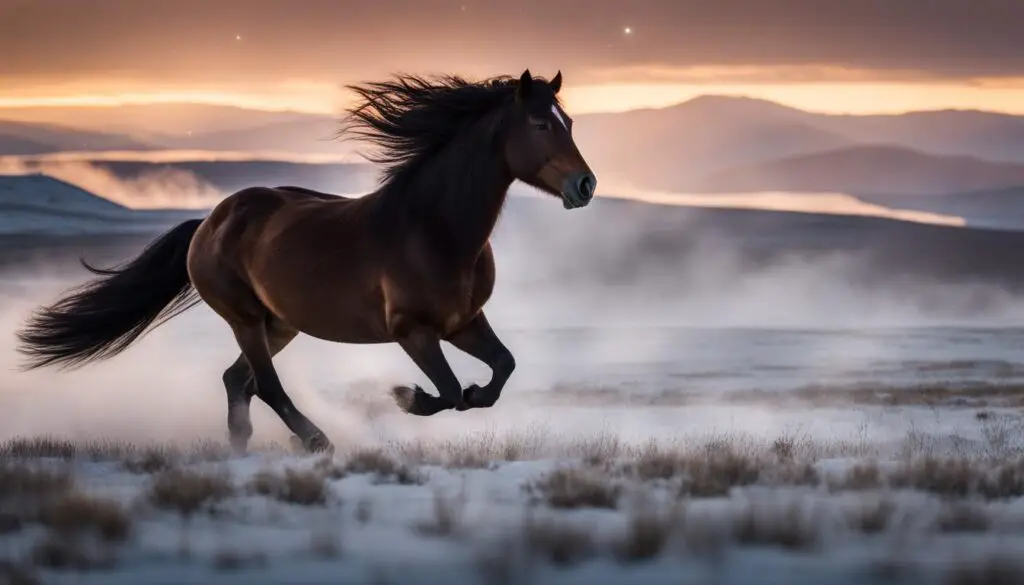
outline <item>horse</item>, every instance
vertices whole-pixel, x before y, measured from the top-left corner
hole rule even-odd
[[[562,201],[564,209],[583,209],[594,197],[597,179],[572,139],[573,121],[560,102],[561,70],[550,80],[532,76],[527,68],[520,77],[500,76],[473,82],[458,76],[393,75],[384,81],[345,86],[357,95],[337,135],[362,140],[378,150],[365,158],[382,166],[377,190],[354,199],[293,186],[245,188],[224,198],[204,217],[183,222],[155,239],[135,258],[108,270],[80,261],[96,278],[68,291],[53,304],[37,308],[17,334],[27,370],[49,366],[72,369],[120,354],[144,334],[203,301],[229,325],[241,353],[224,373],[229,441],[236,452],[244,454],[253,431],[248,408],[254,395],[271,407],[307,452],[334,452],[333,443],[290,401],[272,361],[300,332],[330,342],[354,344],[397,343],[435,387],[436,397],[417,385],[393,387],[391,395],[402,411],[420,416],[494,406],[516,366],[515,358],[494,332],[483,310],[494,288],[496,272],[490,238],[512,183],[517,179]],[[442,353],[442,340],[486,364],[492,372],[489,383],[463,388]]]

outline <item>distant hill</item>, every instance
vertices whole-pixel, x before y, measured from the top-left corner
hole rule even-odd
[[[973,157],[996,163],[1024,163],[1024,117],[973,111],[942,111],[863,116],[810,113],[763,100],[718,96],[704,96],[664,109],[578,116],[575,130],[578,143],[599,174],[605,173],[628,179],[632,183],[645,188],[668,190],[690,190],[699,188],[706,176],[734,167],[746,167],[777,160],[839,150],[848,147],[886,145],[935,156]],[[935,184],[940,179],[920,175],[916,181]],[[766,184],[747,184],[753,191],[774,188]],[[840,183],[826,185],[826,190],[841,190]],[[832,169],[822,168],[822,174],[829,174]]]
[[[733,168],[712,174],[694,185],[700,191],[723,192],[742,192],[763,190],[805,192],[835,191],[854,194],[929,195],[1002,188],[1011,185],[1024,184],[1024,164],[996,163],[963,156],[936,156],[897,146],[854,146],[831,151],[780,158],[761,163]]]
[[[0,235],[64,237],[77,235],[152,233],[184,218],[196,216],[198,212],[171,210],[167,211],[134,211],[105,199],[69,183],[44,175],[0,175]]]
[[[1011,165],[1024,164],[1024,117],[977,111],[948,110],[889,115],[833,115],[807,112],[768,101],[741,97],[703,96],[668,108],[576,116],[576,141],[600,178],[622,180],[642,188],[673,191],[721,188],[723,173],[746,177],[729,179],[751,190],[773,189],[783,183],[777,172],[753,173],[761,165],[787,166],[800,157],[815,155],[817,164],[838,164],[836,168],[823,167],[816,171],[822,178],[835,174],[836,181],[813,181],[818,190],[838,191],[859,183],[843,173],[859,168],[872,175],[877,170],[869,164],[879,163],[881,174],[897,181],[892,189],[880,180],[862,179],[862,187],[883,192],[909,192],[921,187],[923,193],[1010,187],[1016,182],[1001,183],[999,177],[1017,177],[1015,168],[977,170],[976,164],[939,157],[971,157],[983,162]],[[187,104],[154,104],[103,108],[29,108],[0,110],[0,117],[63,123],[122,134],[109,134],[30,124],[35,132],[5,132],[0,124],[0,153],[34,154],[58,150],[163,148],[229,151],[350,154],[363,146],[357,143],[330,140],[338,126],[336,116],[250,110],[241,108]],[[942,187],[951,174],[941,168],[948,162],[966,170],[969,176]],[[892,160],[871,154],[890,153],[911,167],[899,175]]]
[[[859,196],[860,200],[888,207],[963,217],[969,226],[1024,230],[1024,185],[1016,187],[925,196],[915,195],[872,194]]]
[[[33,155],[64,151],[142,150],[150,150],[154,146],[123,135],[79,130],[59,126],[6,121],[0,120],[0,155]]]

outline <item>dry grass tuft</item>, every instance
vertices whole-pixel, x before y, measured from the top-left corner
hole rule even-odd
[[[552,507],[565,509],[582,508],[604,508],[613,509],[617,507],[621,489],[611,478],[593,469],[582,467],[571,467],[558,469],[549,473],[525,488],[533,498],[542,500]]]
[[[779,502],[759,499],[748,503],[733,525],[732,534],[735,541],[743,545],[752,546],[775,546],[790,550],[807,550],[816,548],[821,542],[821,528],[814,513],[807,514],[801,506],[799,501]]]
[[[967,502],[952,502],[943,507],[936,519],[936,526],[940,532],[949,533],[979,533],[988,531],[992,524],[992,519],[986,509],[979,504]]]
[[[683,507],[678,504],[669,510],[660,511],[655,507],[649,505],[641,506],[631,514],[626,531],[614,545],[615,556],[623,563],[640,562],[655,558],[663,552],[683,520]]]
[[[709,449],[704,457],[688,460],[686,474],[680,489],[680,495],[695,497],[719,497],[727,495],[732,488],[750,485],[757,483],[766,462],[758,458],[738,452],[730,444],[726,443],[713,449]]]
[[[227,472],[208,472],[179,469],[172,469],[158,474],[148,489],[148,500],[158,508],[178,512],[186,519],[203,509],[221,502],[235,493],[235,488]]]
[[[401,463],[382,449],[361,449],[351,454],[343,468],[345,473],[354,474],[373,474],[378,483],[396,483],[404,485],[422,485],[427,480],[419,471]]]
[[[49,534],[32,548],[30,555],[33,562],[38,566],[58,570],[76,570],[80,571],[111,568],[115,563],[115,559],[107,554],[97,551],[86,542],[76,539],[69,539],[53,534]]]
[[[40,521],[54,533],[66,538],[97,538],[106,543],[123,543],[129,538],[132,528],[132,521],[122,506],[115,501],[99,498],[76,492],[69,492],[45,504],[40,513]]]
[[[979,476],[973,462],[964,458],[941,459],[932,456],[904,461],[889,477],[890,486],[900,489],[915,489],[932,493],[943,497],[964,498],[976,490]]]
[[[41,437],[13,438],[0,445],[0,458],[28,459],[51,458],[66,460],[76,459],[79,450],[73,441],[45,436]]]
[[[127,472],[138,474],[153,474],[166,471],[174,467],[179,463],[179,456],[170,449],[155,446],[146,448],[140,452],[131,454],[122,460],[121,465]]]
[[[439,490],[435,490],[433,502],[433,515],[431,519],[419,522],[414,525],[415,532],[425,536],[451,536],[455,534],[462,528],[467,500],[467,495],[464,486],[458,495],[447,496]]]
[[[292,469],[286,469],[283,475],[267,470],[261,471],[254,475],[247,486],[250,492],[270,497],[282,502],[306,506],[325,505],[328,498],[328,489],[325,476],[315,470],[300,471]]]
[[[56,470],[34,467],[19,463],[3,462],[0,465],[0,502],[15,505],[26,500],[35,501],[41,501],[69,491],[73,486],[73,478],[67,469]]]
[[[598,545],[592,530],[554,519],[538,520],[530,516],[523,525],[522,541],[529,556],[560,566],[571,566],[592,557],[598,553]]]
[[[856,464],[845,474],[839,478],[829,478],[828,486],[831,492],[850,491],[863,491],[881,489],[885,483],[881,470],[877,462],[871,461]]]
[[[859,502],[847,510],[845,516],[847,525],[854,531],[870,535],[881,533],[891,527],[897,508],[896,504],[889,497],[881,497]]]

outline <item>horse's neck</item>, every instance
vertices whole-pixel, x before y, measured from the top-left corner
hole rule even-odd
[[[428,215],[430,221],[434,223],[433,228],[447,241],[455,260],[474,261],[487,243],[494,229],[513,179],[501,161],[472,157],[464,161],[455,161],[444,177],[451,177],[438,183],[435,195],[434,212]]]

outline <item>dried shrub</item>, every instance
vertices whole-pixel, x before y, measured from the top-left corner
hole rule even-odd
[[[401,463],[381,449],[363,449],[355,452],[349,457],[344,467],[345,473],[358,474],[373,474],[378,483],[396,483],[404,485],[422,485],[427,480],[419,471]]]
[[[964,458],[942,459],[930,456],[902,462],[889,478],[892,487],[900,489],[913,489],[929,492],[940,496],[952,498],[964,498],[974,492],[981,476],[973,462]]]
[[[76,492],[69,492],[45,504],[40,513],[40,521],[54,533],[66,538],[98,538],[105,543],[123,543],[129,538],[132,528],[132,521],[122,506],[114,501]]]
[[[689,460],[685,475],[679,494],[698,498],[726,496],[731,488],[751,485],[757,483],[765,463],[757,458],[740,453],[725,445],[724,447],[707,453],[705,457]]]
[[[522,540],[530,557],[539,559],[560,566],[571,566],[595,555],[599,550],[592,530],[554,519],[539,520],[530,516],[523,526]]]
[[[883,532],[890,527],[897,508],[890,498],[878,498],[873,500],[860,502],[855,506],[847,510],[845,516],[847,524],[854,531],[870,535]]]
[[[186,519],[203,509],[214,505],[233,495],[235,490],[230,478],[226,472],[207,472],[182,469],[173,469],[158,474],[149,487],[148,496],[150,502],[158,508],[178,512]]]
[[[798,502],[785,503],[763,500],[748,502],[740,516],[734,519],[732,535],[736,542],[749,546],[775,546],[791,550],[806,550],[816,548],[822,539],[820,529],[813,514],[806,514]]]
[[[167,449],[156,447],[150,447],[139,453],[132,454],[123,459],[121,463],[123,468],[130,473],[141,474],[153,474],[169,470],[178,463],[178,459],[175,453]]]
[[[589,468],[572,467],[558,469],[547,474],[537,481],[527,486],[527,490],[534,498],[538,498],[555,508],[571,509],[576,508],[604,508],[613,509],[617,507],[621,488],[607,476]]]
[[[626,531],[614,546],[615,555],[622,562],[628,563],[645,561],[657,557],[665,550],[677,527],[681,524],[683,508],[678,505],[668,510],[659,511],[652,506],[642,506],[631,514]]]
[[[415,523],[414,528],[419,534],[427,536],[450,536],[456,533],[461,528],[467,502],[465,488],[460,493],[454,496],[447,496],[437,489],[434,493],[433,504],[433,514],[431,519]]]
[[[306,506],[325,505],[328,497],[328,489],[325,478],[322,474],[316,471],[301,471],[287,468],[282,475],[268,470],[260,471],[251,478],[248,487],[250,492],[270,497],[282,502]]]
[[[992,519],[984,507],[977,504],[965,502],[953,502],[943,507],[936,518],[936,526],[939,531],[946,533],[978,533],[988,531],[992,524]]]
[[[74,442],[67,440],[45,436],[41,437],[21,438],[13,438],[0,445],[0,458],[30,459],[49,458],[68,460],[76,458],[78,450]]]
[[[845,491],[863,491],[879,489],[884,486],[884,482],[881,471],[876,461],[857,463],[845,474],[839,478],[830,478],[828,484],[830,490],[834,492]]]

